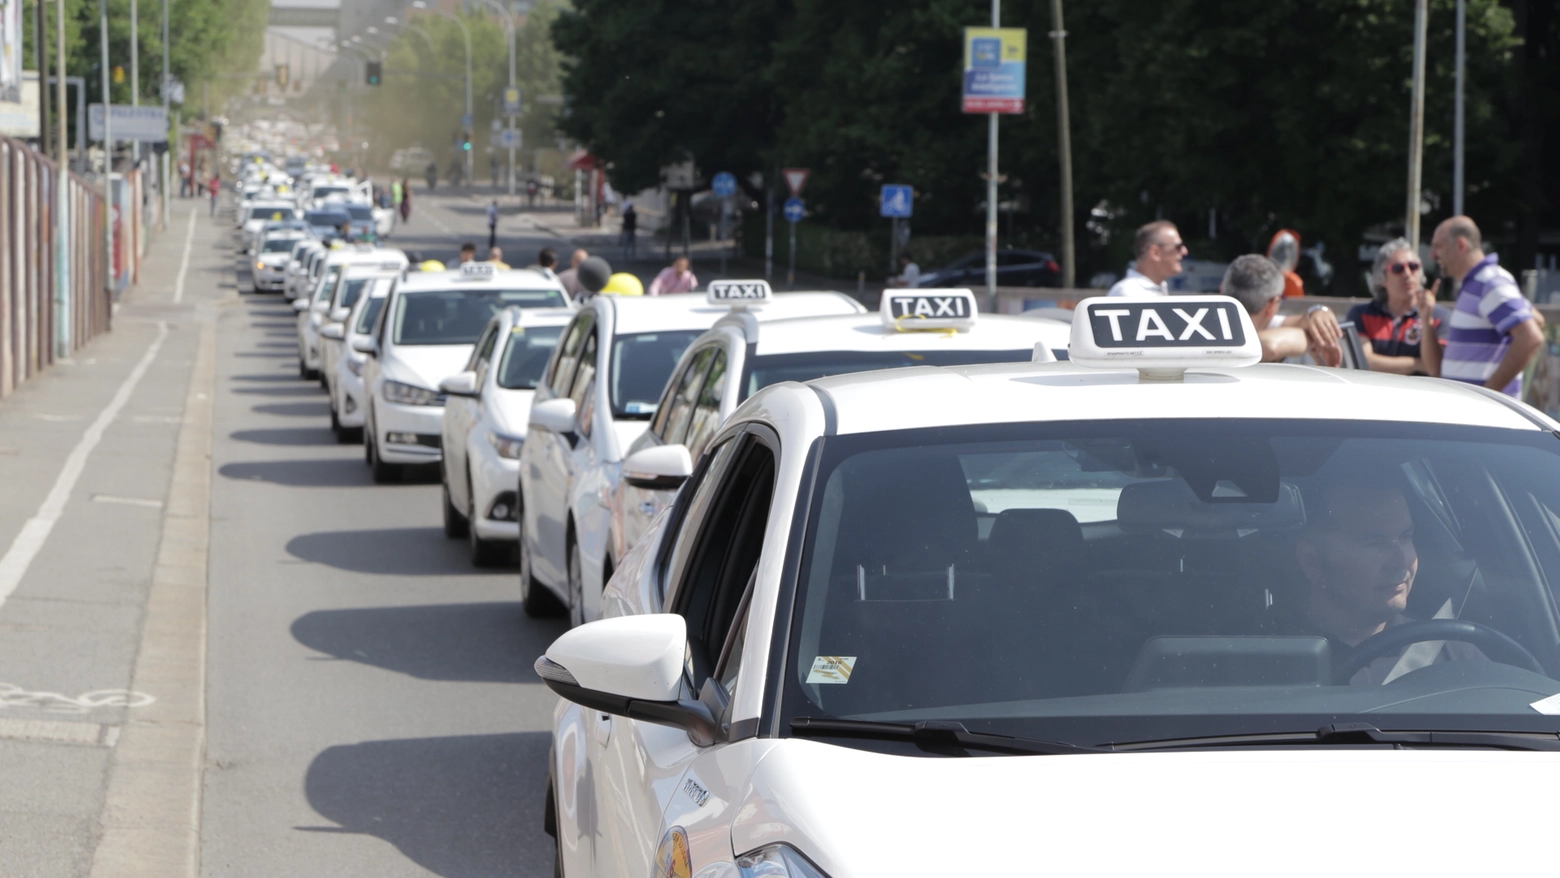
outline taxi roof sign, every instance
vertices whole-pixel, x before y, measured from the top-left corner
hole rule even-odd
[[[463,279],[490,279],[496,276],[496,266],[488,262],[478,262],[474,261],[461,264],[460,273]]]
[[[766,280],[717,280],[710,283],[707,290],[707,302],[711,305],[727,305],[735,307],[750,305],[762,305],[771,302],[774,294]]]
[[[1261,360],[1261,344],[1249,315],[1239,301],[1224,295],[1202,295],[1134,298],[1096,297],[1084,300],[1075,309],[1070,338],[1070,361],[1096,368],[1137,368],[1146,378],[1176,380],[1193,366],[1244,367]]]
[[[897,331],[947,330],[968,331],[974,327],[978,310],[974,293],[967,289],[888,289],[883,292],[880,302],[880,315],[886,327]]]

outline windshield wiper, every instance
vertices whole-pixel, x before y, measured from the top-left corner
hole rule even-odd
[[[806,737],[838,736],[909,741],[913,743],[934,746],[960,747],[964,749],[1023,754],[1063,755],[1103,752],[1097,749],[1060,742],[1053,742],[1002,735],[971,732],[959,721],[920,721],[913,723],[889,723],[814,717],[796,717],[790,722],[793,734]]]
[[[1384,731],[1368,723],[1338,723],[1325,725],[1313,732],[1258,733],[1179,738],[1110,744],[1108,748],[1115,751],[1143,751],[1221,747],[1229,746],[1294,745],[1388,745],[1415,748],[1477,748],[1531,751],[1560,751],[1560,734],[1549,732],[1425,730]]]

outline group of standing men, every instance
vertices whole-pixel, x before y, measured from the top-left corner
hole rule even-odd
[[[1442,278],[1457,281],[1458,292],[1451,310],[1435,304],[1441,281],[1427,287],[1417,248],[1403,237],[1380,246],[1369,277],[1374,299],[1351,308],[1345,320],[1353,323],[1366,345],[1366,357],[1371,370],[1452,379],[1520,397],[1522,372],[1544,344],[1543,319],[1523,295],[1512,274],[1500,266],[1496,254],[1486,254],[1480,231],[1471,218],[1459,216],[1442,221],[1432,237],[1431,255],[1439,265]],[[1339,365],[1342,328],[1329,306],[1317,304],[1294,316],[1277,313],[1284,294],[1284,272],[1268,256],[1249,254],[1234,259],[1225,274],[1219,291],[1238,299],[1252,317],[1262,342],[1264,362],[1308,356],[1322,365]],[[1188,251],[1174,223],[1159,220],[1139,228],[1135,241],[1136,263],[1109,291],[1110,296],[1169,296],[1168,279],[1179,274]]]

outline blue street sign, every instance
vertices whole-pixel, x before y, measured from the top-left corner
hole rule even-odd
[[[461,118],[461,126],[463,130],[467,130],[471,129],[473,122],[473,117],[469,114],[464,114]]]
[[[913,187],[908,185],[886,184],[881,187],[880,206],[880,216],[894,218],[911,218],[913,209]]]
[[[802,199],[797,197],[791,197],[784,202],[783,213],[786,220],[792,223],[800,222],[804,217],[805,213],[805,205]]]
[[[508,149],[518,149],[521,145],[521,132],[517,129],[505,129],[498,132],[500,147]]]
[[[736,193],[737,187],[736,178],[730,173],[722,172],[713,177],[712,186],[714,194],[723,198],[730,197]]]

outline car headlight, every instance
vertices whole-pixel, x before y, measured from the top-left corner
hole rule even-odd
[[[363,367],[366,360],[355,357],[347,357],[346,362],[348,370],[355,376],[361,376]]]
[[[523,445],[523,439],[508,436],[489,430],[487,434],[487,439],[501,457],[511,459],[518,459]]]
[[[736,863],[742,878],[827,878],[824,873],[793,848],[784,844],[773,844],[738,857]]]
[[[425,406],[440,405],[441,401],[437,392],[405,383],[389,380],[385,380],[382,385],[382,389],[385,399],[389,402],[407,405]]]
[[[256,262],[254,267],[256,271],[264,270],[267,266],[262,262]]]

